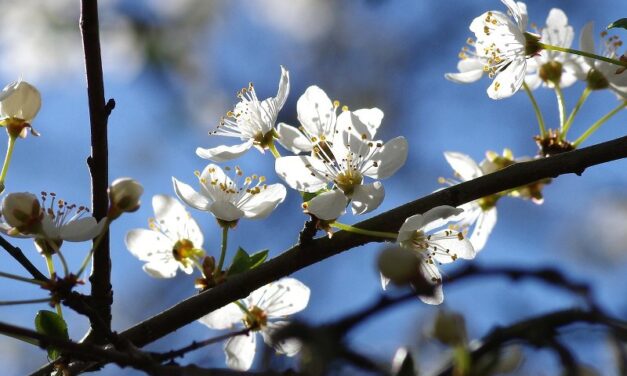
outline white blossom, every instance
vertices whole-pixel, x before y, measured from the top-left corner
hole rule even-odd
[[[28,128],[30,128],[32,134],[36,136],[39,134],[32,128],[31,123],[41,108],[41,96],[38,90],[32,85],[23,80],[19,80],[6,85],[0,94],[0,125],[6,127],[9,134],[14,137],[26,137]]]
[[[114,180],[108,190],[110,205],[111,206],[109,216],[113,219],[117,218],[122,212],[133,212],[139,209],[140,203],[140,198],[143,193],[143,186],[135,180],[131,178],[119,178]]]
[[[289,356],[293,356],[299,352],[301,346],[298,341],[290,340],[274,343],[272,339],[273,332],[289,323],[283,319],[302,310],[308,305],[310,293],[309,288],[294,278],[284,278],[254,291],[246,298],[223,307],[203,317],[198,321],[210,328],[219,330],[232,328],[237,324],[242,324],[251,331],[251,333],[230,338],[225,344],[226,363],[229,368],[245,371],[249,369],[252,365],[256,351],[257,331],[261,334],[265,343],[274,347],[277,352]]]
[[[376,179],[386,178],[394,174],[404,163],[407,157],[407,142],[404,137],[397,137],[384,144],[382,141],[374,141],[370,138],[376,131],[376,127],[369,127],[352,111],[343,111],[338,117],[335,131],[333,138],[315,146],[310,156],[290,156],[278,158],[275,165],[276,173],[291,187],[299,191],[313,193],[328,189],[328,184],[333,184],[333,188],[318,195],[305,204],[306,211],[323,220],[332,220],[343,214],[350,200],[353,214],[364,214],[377,208],[383,200],[385,193],[382,183],[378,181],[364,185],[364,176]]]
[[[244,184],[240,186],[224,173],[220,167],[211,163],[200,173],[196,173],[201,187],[200,191],[196,191],[190,186],[172,177],[176,195],[189,206],[199,210],[211,212],[217,219],[226,222],[235,222],[241,218],[258,219],[267,217],[285,198],[286,190],[282,184],[265,184],[265,177],[254,175],[244,178]],[[238,178],[243,178],[243,172],[237,166],[235,170]]]
[[[237,138],[244,142],[233,146],[222,145],[212,148],[196,148],[196,154],[202,158],[211,160],[215,162],[222,162],[237,158],[245,153],[254,146],[263,153],[273,140],[275,133],[274,127],[279,112],[285,103],[289,92],[289,72],[281,65],[281,75],[277,96],[260,101],[252,84],[247,88],[242,89],[237,95],[240,101],[233,110],[228,112],[227,116],[223,118],[215,131],[210,132],[210,135],[217,135]]]
[[[202,249],[204,237],[197,223],[179,202],[173,197],[162,195],[155,195],[152,200],[155,217],[149,220],[149,229],[134,229],[128,232],[125,239],[126,246],[131,253],[142,261],[147,262],[143,266],[143,270],[152,277],[159,278],[173,278],[179,268],[189,275],[193,272],[194,261],[200,262],[204,253]]]
[[[450,263],[458,259],[473,259],[476,253],[470,241],[459,231],[443,228],[451,221],[446,218],[454,217],[462,213],[463,209],[458,209],[448,206],[438,206],[421,215],[415,215],[407,218],[399,230],[397,242],[401,247],[413,251],[420,260],[419,267],[421,272],[428,282],[434,285],[435,289],[433,296],[418,296],[422,301],[428,304],[441,304],[444,299],[442,287],[442,278],[437,265]],[[383,288],[387,287],[388,279],[381,276]]]

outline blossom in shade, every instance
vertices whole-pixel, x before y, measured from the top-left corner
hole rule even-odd
[[[324,91],[316,86],[310,86],[297,101],[298,120],[302,126],[298,128],[280,122],[277,127],[278,140],[285,148],[297,154],[313,151],[316,146],[323,148],[334,139],[337,121],[345,122],[347,116],[353,117],[351,120],[359,133],[364,133],[372,140],[383,119],[383,112],[377,108],[355,110],[346,115],[344,110],[338,119],[337,112],[339,105],[338,101],[332,102]]]
[[[242,140],[241,144],[230,146],[222,145],[212,148],[197,148],[196,153],[199,157],[216,162],[223,162],[237,158],[244,154],[253,146],[262,152],[271,145],[276,133],[274,128],[279,112],[285,103],[289,92],[289,72],[281,65],[281,76],[276,97],[271,97],[264,100],[259,100],[252,82],[248,87],[241,90],[237,95],[240,101],[233,110],[228,112],[226,117],[222,118],[216,130],[211,132],[210,135],[233,137]]]
[[[443,302],[442,279],[438,265],[450,263],[458,259],[473,259],[476,253],[471,243],[460,231],[444,227],[450,222],[449,218],[457,216],[464,210],[446,206],[438,206],[421,215],[415,215],[407,218],[399,230],[397,243],[403,248],[413,251],[420,261],[419,265],[420,271],[429,283],[433,284],[435,288],[432,296],[419,296],[422,301],[428,304],[439,304]],[[382,275],[382,284],[385,289],[389,280]]]
[[[306,308],[310,295],[310,289],[299,281],[292,278],[284,278],[254,291],[246,298],[227,305],[203,317],[198,321],[210,328],[219,330],[232,328],[237,324],[243,324],[251,333],[230,338],[225,344],[226,363],[229,368],[245,371],[249,369],[252,365],[256,351],[257,332],[261,334],[265,343],[274,347],[277,352],[292,357],[300,351],[301,346],[298,341],[292,340],[277,342],[272,341],[272,334],[289,323],[283,319]]]
[[[292,188],[302,192],[315,193],[323,192],[304,204],[306,211],[323,220],[332,220],[344,213],[349,201],[354,214],[364,214],[376,209],[381,203],[385,194],[383,186],[378,180],[368,184],[364,184],[364,178],[382,179],[393,175],[404,163],[407,157],[407,142],[404,137],[397,137],[385,143],[371,139],[377,127],[370,127],[351,111],[345,110],[338,117],[335,132],[332,139],[316,145],[309,156],[290,156],[278,158],[275,164],[275,169],[278,175]],[[329,191],[329,184],[333,185]]]
[[[173,278],[179,268],[187,274],[192,274],[194,262],[200,263],[205,253],[202,249],[204,238],[198,224],[179,202],[176,198],[164,195],[155,195],[152,200],[155,217],[149,220],[149,229],[134,229],[128,232],[125,239],[126,248],[136,257],[145,262],[143,269],[149,275],[156,278]]]
[[[190,186],[173,177],[173,182],[175,193],[184,203],[198,210],[211,212],[219,221],[232,224],[237,222],[240,218],[257,219],[265,218],[284,200],[286,193],[285,187],[281,184],[265,184],[265,177],[254,175],[243,178],[243,172],[239,167],[235,168],[236,176],[245,180],[241,185],[234,181],[218,166],[210,163],[201,173],[196,172],[200,185],[200,191],[196,191]]]

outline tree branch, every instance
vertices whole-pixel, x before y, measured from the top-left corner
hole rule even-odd
[[[114,106],[114,102],[105,103],[99,32],[98,7],[97,0],[81,0],[81,10],[80,27],[84,49],[90,121],[91,133],[91,154],[87,161],[90,170],[92,186],[92,205],[94,217],[99,220],[106,216],[108,208],[108,151],[107,128],[108,116]],[[112,293],[110,280],[111,264],[109,252],[109,236],[108,231],[93,254],[93,268],[90,278],[92,295],[95,307],[100,314],[106,326],[110,330],[111,316]],[[92,322],[92,329],[97,340],[103,337]]]
[[[245,297],[254,290],[266,284],[330,257],[358,246],[381,239],[339,231],[330,239],[325,237],[316,239],[304,245],[296,245],[279,256],[250,271],[229,278],[226,282],[198,295],[193,296],[121,333],[122,337],[141,347],[172,332],[229,303]],[[424,212],[439,205],[458,206],[485,196],[531,183],[544,178],[554,178],[560,175],[570,173],[582,174],[588,167],[627,157],[627,136],[581,149],[541,159],[516,164],[491,174],[441,190],[354,225],[361,228],[382,231],[396,231],[407,217]]]
[[[40,281],[45,281],[49,279],[35,267],[27,257],[23,253],[20,248],[16,247],[11,244],[4,238],[0,235],[0,246],[4,249],[19,263],[23,266],[25,270],[29,272],[33,278]]]

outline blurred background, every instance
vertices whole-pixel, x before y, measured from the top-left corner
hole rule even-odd
[[[408,162],[395,176],[384,182],[387,196],[378,213],[439,189],[437,178],[453,176],[441,153],[458,150],[480,161],[487,150],[512,149],[516,156],[535,155],[537,126],[528,98],[521,92],[497,103],[486,96],[487,79],[471,85],[458,85],[445,80],[443,74],[456,71],[457,55],[469,35],[470,20],[489,9],[505,10],[499,1],[329,0],[300,0],[210,1],[110,0],[101,2],[101,34],[107,98],[114,97],[117,104],[110,118],[110,178],[131,176],[145,186],[142,209],[115,222],[111,229],[114,296],[113,329],[121,331],[195,293],[192,277],[182,274],[171,280],[153,280],[141,270],[142,263],[128,253],[122,240],[128,230],[147,226],[147,219],[153,215],[150,203],[153,194],[172,194],[171,176],[193,184],[193,170],[202,170],[206,163],[193,150],[234,141],[206,135],[236,102],[235,92],[253,81],[259,97],[275,96],[282,64],[290,71],[291,93],[278,119],[296,126],[296,101],[308,86],[316,84],[352,109],[378,106],[385,114],[379,137],[385,140],[403,134],[410,142]],[[85,161],[90,151],[87,101],[78,20],[78,1],[4,1],[0,2],[0,82],[7,83],[21,77],[39,87],[44,105],[33,125],[43,136],[19,140],[6,184],[8,191],[52,192],[72,203],[90,204],[89,177]],[[508,198],[499,201],[498,222],[487,245],[473,262],[483,265],[559,268],[572,278],[591,284],[600,302],[614,315],[627,318],[627,297],[623,292],[627,277],[627,160],[589,168],[581,177],[565,175],[546,187],[544,205]],[[540,313],[581,304],[571,296],[537,283],[484,279],[445,288],[445,307],[465,314],[470,336],[478,339],[496,325],[504,325]],[[297,316],[312,323],[323,323],[344,316],[374,301],[382,293],[374,261],[382,245],[374,244],[346,252],[294,274],[313,290],[308,308]],[[350,345],[377,361],[390,361],[398,346],[409,346],[423,374],[433,373],[450,355],[446,349],[424,340],[437,309],[416,301],[369,320],[349,337]],[[286,200],[266,221],[242,221],[230,237],[230,258],[238,244],[250,252],[268,248],[274,257],[295,243],[306,216],[301,213],[299,193],[290,190]],[[586,22],[594,20],[596,35],[610,22],[627,15],[627,3],[621,0],[575,1],[528,1],[530,20],[542,26],[551,7],[564,9],[577,34]],[[603,375],[615,375],[613,352],[602,331],[572,326],[564,335],[579,360]],[[0,361],[5,375],[23,375],[46,362],[45,352],[15,339],[0,337]],[[584,106],[571,131],[574,137],[617,104],[614,94],[595,91]],[[147,347],[162,352],[219,334],[196,322]],[[557,375],[559,364],[550,352],[525,349],[526,360],[514,374]],[[247,173],[265,174],[270,182],[276,182],[272,156],[252,151],[236,163]],[[32,328],[35,312],[47,306],[1,306],[3,321]],[[204,231],[206,252],[216,255],[220,244],[219,228],[209,214],[191,211]],[[182,361],[209,367],[224,367],[224,356],[220,344],[187,355]],[[624,110],[585,142],[585,146],[625,135],[626,114]],[[0,286],[0,300],[44,297],[43,291],[5,279]],[[543,87],[535,92],[549,127],[556,127],[558,119],[554,93]],[[72,339],[80,339],[89,323],[65,309]],[[76,270],[89,246],[66,244],[64,253]],[[29,241],[13,241],[44,271],[46,266]],[[10,257],[0,252],[2,271],[25,274]],[[570,110],[584,87],[580,82],[564,92]],[[135,371],[107,366],[102,375],[135,375]],[[272,362],[278,369],[296,365],[293,359],[278,358]],[[341,220],[350,224],[362,219],[348,215]],[[443,268],[445,274],[465,261]],[[627,39],[627,30],[614,33]]]

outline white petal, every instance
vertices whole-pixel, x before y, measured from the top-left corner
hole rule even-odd
[[[261,219],[267,217],[278,205],[284,201],[286,194],[286,188],[281,184],[266,185],[258,194],[248,194],[243,197],[247,201],[241,205],[238,204],[239,209],[243,211],[246,218],[253,219]]]
[[[503,71],[499,72],[490,86],[487,91],[489,98],[497,100],[506,98],[511,96],[519,90],[524,80],[526,71],[526,59],[523,57],[519,57],[514,59]]]
[[[195,248],[202,248],[203,242],[203,235],[198,225],[185,208],[176,198],[165,195],[154,195],[152,201],[152,203],[155,215],[155,219],[162,229],[168,232],[168,235],[172,237],[176,240],[186,239],[191,241]]]
[[[304,152],[308,152],[312,150],[312,143],[305,137],[301,131],[294,127],[288,125],[284,123],[279,123],[277,127],[277,132],[279,136],[278,142],[285,148],[290,151],[296,154]]]
[[[324,171],[324,164],[319,160],[315,158],[306,156],[289,156],[276,159],[275,166],[275,171],[290,187],[299,191],[314,193],[327,186],[327,180],[318,171]]]
[[[232,146],[223,145],[213,148],[209,148],[205,149],[200,147],[196,149],[196,153],[199,157],[213,161],[218,163],[228,161],[239,157],[246,153],[253,145],[253,139],[248,139],[247,141],[241,144]]]
[[[154,278],[174,278],[178,269],[178,263],[172,258],[171,262],[162,262],[158,261],[146,263],[142,268],[147,274]]]
[[[423,215],[417,214],[407,218],[399,230],[398,236],[396,241],[400,243],[412,239],[414,232],[422,228],[425,224]]]
[[[426,265],[425,263],[421,263],[420,270],[423,275],[424,275],[428,282],[434,285],[434,292],[432,296],[419,295],[419,299],[427,304],[434,305],[438,305],[442,303],[444,299],[442,286],[442,282],[435,282],[431,279],[436,279],[441,281],[441,275],[439,271],[436,266],[430,265]]]
[[[379,207],[385,196],[385,191],[381,182],[377,181],[370,184],[356,186],[351,196],[351,205],[353,214],[365,214]]]
[[[175,193],[179,199],[189,206],[202,211],[208,211],[211,205],[211,201],[205,196],[201,194],[196,191],[190,186],[184,183],[179,181],[173,177],[172,179]]]
[[[319,138],[322,135],[327,135],[327,130],[329,126],[335,124],[336,110],[333,104],[325,92],[317,86],[309,86],[304,93],[297,101],[297,107],[298,119],[310,136]]]
[[[282,341],[276,343],[272,341],[272,337],[275,332],[280,329],[288,325],[290,323],[286,321],[277,321],[275,322],[269,322],[265,328],[261,330],[261,332],[264,342],[275,349],[277,353],[285,355],[289,357],[296,355],[300,350],[302,346],[301,342],[295,339],[290,339]]]
[[[238,208],[232,203],[228,201],[216,201],[210,206],[209,211],[217,218],[221,220],[229,222],[237,220],[244,216],[244,212]]]
[[[423,214],[423,218],[424,222],[423,231],[426,232],[439,228],[445,225],[449,222],[456,216],[457,216],[463,212],[463,209],[459,208],[455,208],[447,205],[442,205],[431,209]]]
[[[322,193],[307,202],[307,212],[313,214],[318,218],[324,220],[333,220],[344,214],[346,206],[348,203],[348,199],[342,191],[337,189]]]
[[[390,279],[386,277],[382,274],[380,272],[380,279],[381,285],[383,290],[386,290],[388,283],[389,285]]]
[[[526,28],[527,20],[527,14],[526,5],[521,2],[515,2],[512,0],[501,0],[507,7],[509,11],[512,15],[520,29],[522,32]]]
[[[249,370],[252,365],[255,356],[256,348],[256,333],[251,333],[248,335],[241,335],[230,338],[225,344],[224,349],[226,357],[226,363],[228,367],[235,370],[244,371]]]
[[[290,315],[298,312],[306,308],[310,295],[310,289],[301,282],[293,278],[283,278],[278,280],[252,292],[249,298],[250,303],[264,310],[268,317],[275,318]]]
[[[373,167],[364,172],[364,175],[377,179],[387,178],[395,173],[406,162],[408,151],[408,145],[406,139],[402,135],[387,142],[371,157],[371,161],[378,161],[378,167]]]
[[[373,139],[380,125],[384,115],[380,109],[376,108],[370,109],[361,109],[353,112],[349,111],[343,111],[337,118],[337,128],[339,129],[348,130],[356,135],[360,138],[363,136],[367,139]]]
[[[593,34],[593,22],[588,22],[581,31],[579,45],[580,43],[580,49],[585,52],[591,53],[595,53],[594,39]],[[588,57],[584,57],[584,61],[591,67],[594,67],[595,60]]]
[[[244,313],[235,303],[231,303],[214,311],[200,318],[198,321],[203,324],[212,329],[218,330],[229,329],[233,327],[236,323],[241,323],[244,317]]]
[[[274,99],[276,106],[278,112],[284,105],[289,94],[290,87],[289,78],[289,72],[281,65],[281,75],[278,89],[276,97]]]
[[[479,59],[475,58],[467,58],[459,61],[457,67],[460,73],[449,73],[445,74],[445,78],[451,81],[458,83],[470,83],[474,82],[478,80],[482,77],[484,73],[483,69],[484,65]]]
[[[213,200],[224,200],[227,196],[224,191],[224,187],[230,188],[236,191],[236,184],[217,164],[208,164],[203,170],[200,175],[202,194]]]
[[[356,115],[360,122],[365,125],[370,139],[374,138],[384,116],[383,111],[375,107],[376,108],[364,109],[360,109],[353,112],[354,115]]]
[[[142,261],[149,261],[154,260],[154,256],[167,251],[172,251],[173,243],[169,238],[159,232],[146,229],[133,229],[126,234],[125,241],[126,247],[133,255]]]
[[[105,220],[102,220],[98,223],[94,217],[86,217],[71,221],[60,228],[59,233],[60,238],[67,241],[76,242],[80,242],[90,240],[98,236],[103,229],[105,224]]]
[[[451,167],[460,178],[465,181],[472,180],[484,174],[478,164],[471,158],[467,155],[461,153],[455,152],[445,152],[444,154],[445,158]]]
[[[419,298],[421,301],[427,304],[433,305],[437,305],[441,304],[444,300],[442,284],[437,284],[434,288],[434,292],[433,296],[430,296],[420,295]]]
[[[38,112],[41,106],[41,96],[39,92],[35,87],[24,81],[18,80],[7,85],[0,94],[0,116],[18,118],[28,122],[32,121]]]
[[[497,212],[496,208],[492,208],[487,211],[482,211],[478,218],[474,228],[471,235],[469,239],[472,244],[477,252],[483,249],[491,232],[495,225],[497,220]]]
[[[433,234],[433,238],[441,237],[447,236],[445,239],[440,239],[434,240],[431,242],[437,244],[438,247],[449,251],[446,255],[437,253],[432,257],[438,262],[444,264],[453,262],[456,258],[467,259],[472,259],[475,257],[476,253],[470,241],[465,238],[460,239],[456,237],[451,237],[446,234],[450,234],[450,230],[443,230]]]

